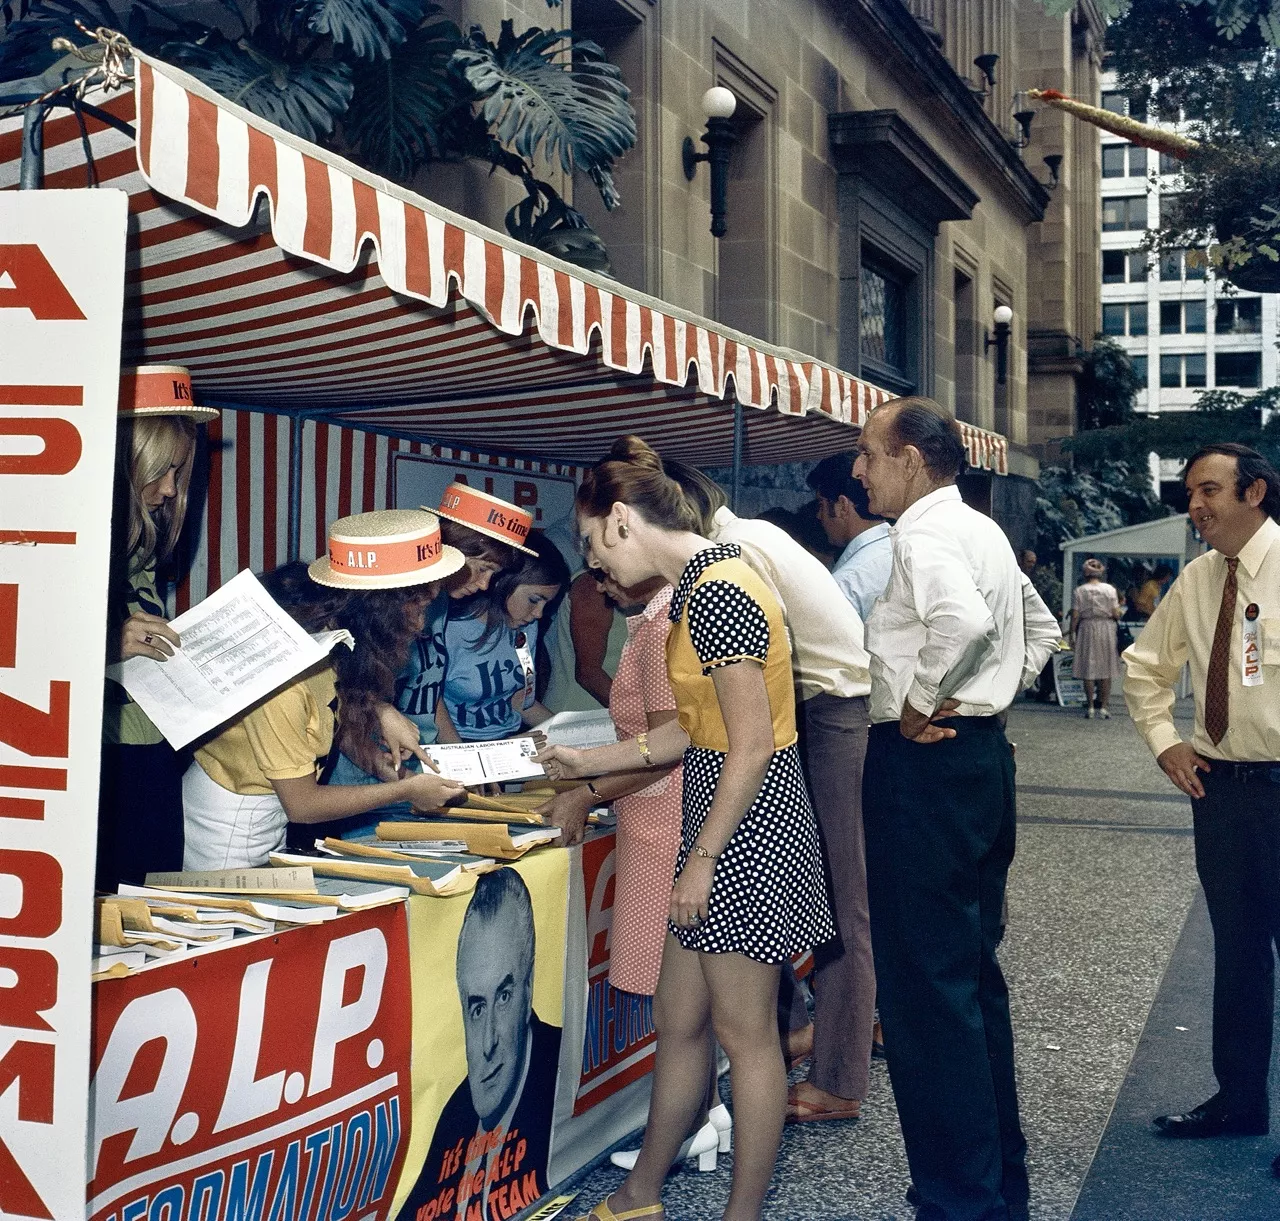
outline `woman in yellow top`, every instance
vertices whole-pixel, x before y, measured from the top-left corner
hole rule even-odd
[[[406,720],[390,703],[411,642],[423,629],[427,608],[440,590],[439,582],[463,566],[462,554],[443,544],[436,516],[421,510],[386,510],[341,518],[330,527],[328,555],[311,563],[305,578],[300,564],[267,578],[268,587],[309,632],[345,627],[356,640],[352,652],[339,647],[330,661],[303,675],[225,727],[199,749],[184,779],[185,869],[222,869],[260,866],[285,845],[287,823],[322,823],[357,815],[399,801],[428,810],[464,793],[463,787],[438,776],[419,746],[416,726],[407,723],[410,733],[404,749],[418,755],[428,770],[375,784],[319,784],[320,768],[332,750],[338,704],[344,727],[361,739],[377,737],[394,744]],[[400,763],[400,747],[393,745],[395,763]]]
[[[167,622],[165,603],[157,584],[157,571],[172,557],[183,530],[196,449],[197,426],[218,417],[218,410],[193,405],[189,372],[180,366],[144,366],[122,373],[119,404],[108,662],[117,662],[141,655],[165,662],[181,642]],[[105,692],[96,874],[98,888],[114,892],[120,881],[141,883],[147,872],[180,869],[183,855],[182,761],[124,687],[108,679]]]
[[[654,1008],[658,1043],[649,1123],[635,1168],[619,1190],[590,1210],[594,1221],[660,1216],[662,1181],[703,1108],[710,1063],[709,1026],[730,1059],[736,1139],[733,1182],[724,1217],[742,1221],[758,1218],[778,1151],[786,1103],[786,1079],[775,1015],[780,964],[797,952],[834,937],[816,827],[798,760],[790,651],[779,605],[733,545],[716,545],[696,532],[698,518],[656,453],[637,437],[617,441],[609,457],[587,473],[576,497],[578,523],[586,558],[618,584],[632,587],[659,575],[674,587],[666,656],[679,719],[617,744],[584,751],[554,746],[543,753],[553,776],[581,776],[670,764],[684,758],[682,834]]]

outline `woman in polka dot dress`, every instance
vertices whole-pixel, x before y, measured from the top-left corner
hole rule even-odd
[[[732,1188],[724,1216],[740,1221],[758,1219],[778,1150],[786,1101],[786,1076],[774,1017],[780,964],[796,952],[836,936],[825,889],[816,824],[804,786],[797,751],[789,644],[777,602],[732,546],[718,546],[696,533],[698,519],[656,453],[636,437],[617,441],[609,457],[587,473],[577,495],[578,523],[587,560],[623,586],[661,576],[673,585],[667,659],[679,720],[615,745],[583,751],[553,746],[542,756],[553,776],[595,775],[684,760],[683,831],[655,1005],[658,1045],[648,1128],[635,1168],[619,1190],[590,1210],[592,1221],[660,1217],[662,1181],[699,1112],[709,1065],[709,1026],[729,1056],[734,1099],[736,1148]]]

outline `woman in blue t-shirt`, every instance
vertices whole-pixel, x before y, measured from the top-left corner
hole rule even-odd
[[[446,669],[442,699],[436,708],[441,740],[448,740],[452,729],[463,741],[494,740],[518,734],[524,726],[538,725],[551,714],[537,699],[537,653],[540,622],[546,614],[549,619],[570,579],[567,564],[553,543],[537,531],[529,533],[526,545],[537,554],[520,556],[521,562],[497,576],[487,591],[453,608],[445,628]]]

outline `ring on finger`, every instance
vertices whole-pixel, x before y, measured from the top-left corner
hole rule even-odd
[[[152,642],[153,638],[151,634],[145,634],[143,640],[143,644],[150,645]]]

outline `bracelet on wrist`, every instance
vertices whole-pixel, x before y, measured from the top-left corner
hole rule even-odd
[[[596,787],[592,780],[587,780],[585,786],[590,793],[596,800],[601,801],[606,800]]]
[[[694,843],[691,854],[700,858],[714,861],[720,859],[720,854],[711,852],[703,845],[699,843]]]
[[[654,766],[654,762],[648,744],[648,732],[642,732],[637,735],[635,741],[642,759],[645,766],[650,768]]]

